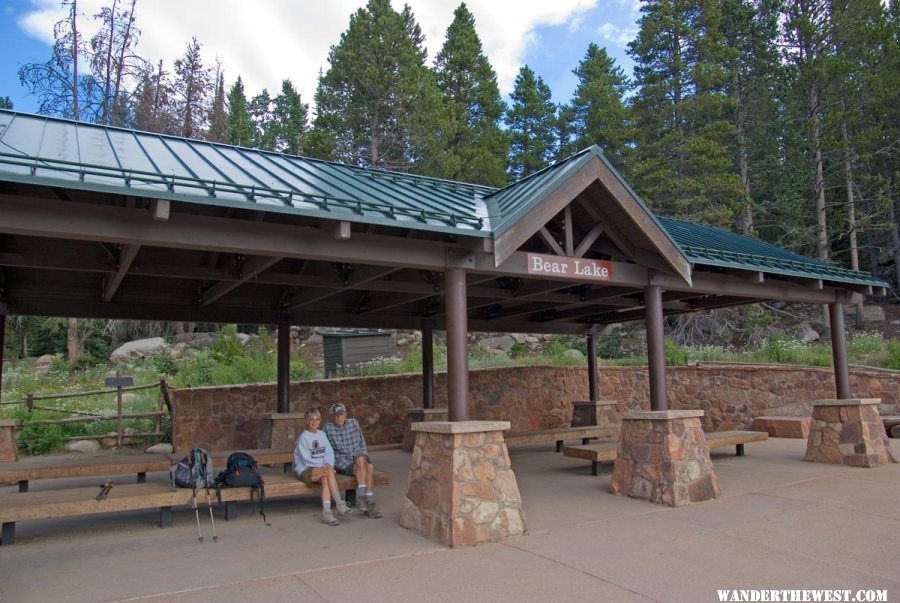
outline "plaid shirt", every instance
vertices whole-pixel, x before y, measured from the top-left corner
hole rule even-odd
[[[367,455],[365,440],[358,422],[355,418],[347,418],[343,426],[339,427],[331,422],[326,424],[322,427],[335,451],[335,468],[346,468],[353,464],[355,457],[362,455]]]

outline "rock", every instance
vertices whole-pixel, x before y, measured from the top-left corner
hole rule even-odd
[[[65,449],[70,452],[74,452],[86,454],[95,454],[100,450],[101,446],[94,440],[78,440],[69,442],[65,445]]]
[[[499,349],[505,351],[511,349],[516,342],[515,338],[509,335],[503,335],[503,336],[487,338],[478,342],[478,345],[483,348],[490,349]]]
[[[145,452],[149,454],[169,454],[173,452],[173,448],[172,444],[168,443],[159,443],[152,446],[146,448]]]
[[[118,444],[117,439],[117,432],[108,432],[104,437],[100,439],[100,445],[106,448],[116,448]]]
[[[527,343],[528,336],[525,334],[517,333],[513,333],[515,334],[511,334],[517,344],[523,344]]]
[[[865,322],[882,322],[886,319],[884,310],[881,306],[875,305],[865,305],[863,309],[863,317]]]
[[[184,347],[188,347],[197,349],[209,347],[213,344],[215,337],[215,333],[201,332],[199,333],[184,333],[175,336],[174,341],[177,344],[184,344]]]
[[[409,340],[408,339],[404,337],[405,338],[398,338],[396,342],[397,347],[398,346],[405,346],[409,344]]]
[[[54,355],[48,354],[40,356],[36,359],[33,365],[33,370],[37,373],[41,374],[45,374],[49,369],[52,363],[57,359],[62,357],[58,355]]]
[[[165,350],[166,344],[162,337],[156,337],[154,338],[142,339],[129,342],[119,347],[110,354],[110,362],[115,365],[121,364],[137,358],[141,358],[154,355]]]
[[[252,336],[248,334],[244,333],[237,333],[236,336],[241,346],[245,348],[249,346],[252,340]]]
[[[564,357],[571,358],[584,358],[584,354],[578,350],[574,349],[567,349],[563,354]]]
[[[794,337],[799,341],[806,344],[820,340],[820,334],[816,331],[807,323],[802,323],[793,330]]]
[[[303,343],[304,346],[315,345],[322,345],[322,336],[319,334],[313,334],[308,337]]]
[[[534,336],[526,336],[524,339],[524,343],[528,344],[529,346],[533,346],[538,344],[540,343],[540,339]]]

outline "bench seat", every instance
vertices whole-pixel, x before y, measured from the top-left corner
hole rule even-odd
[[[542,443],[556,442],[556,448],[558,452],[563,450],[564,440],[581,439],[583,444],[588,444],[588,440],[597,438],[618,437],[618,427],[608,427],[586,426],[584,427],[564,427],[524,432],[504,433],[504,440],[507,446]]]
[[[26,492],[0,494],[0,521],[2,525],[0,544],[7,545],[13,544],[15,539],[15,522],[20,521],[67,517],[100,513],[158,508],[160,512],[159,527],[169,527],[172,523],[172,507],[189,504],[192,497],[192,490],[187,488],[170,489],[168,483],[153,482],[114,485],[105,499],[98,501],[96,497],[100,491],[99,486],[72,487]],[[266,499],[273,498],[320,493],[319,485],[308,486],[291,473],[264,472]],[[225,507],[225,517],[228,521],[236,517],[236,502],[256,500],[255,490],[248,487],[221,488],[221,500]],[[338,487],[346,491],[348,500],[354,501],[356,484],[355,477],[338,475]],[[389,476],[380,470],[375,472],[375,483],[379,485],[389,484]],[[205,493],[198,492],[198,502],[205,499]],[[210,496],[216,502],[216,493],[211,489]]]
[[[565,456],[592,461],[592,475],[599,475],[600,463],[604,461],[612,461],[616,459],[618,442],[617,438],[604,438],[592,444],[569,446],[564,451]],[[743,456],[744,452],[743,444],[767,440],[769,436],[767,432],[747,431],[725,431],[723,432],[709,432],[704,434],[707,443],[710,448],[715,448],[731,446],[736,446],[736,455]]]
[[[137,482],[144,483],[147,472],[169,471],[172,462],[165,454],[140,454],[96,457],[77,455],[61,457],[38,457],[12,461],[0,462],[0,483],[18,483],[20,492],[26,492],[30,480],[44,479],[104,476],[126,474],[137,474]]]

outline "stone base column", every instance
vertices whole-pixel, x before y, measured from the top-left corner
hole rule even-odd
[[[291,449],[296,445],[296,440],[305,428],[305,422],[304,413],[262,413],[261,418],[259,448],[268,448],[280,450]]]
[[[571,426],[576,427],[598,426],[601,427],[619,427],[621,422],[621,418],[620,414],[617,410],[616,401],[612,400],[601,400],[599,401],[577,401],[573,402],[573,416]]]
[[[402,442],[401,449],[406,452],[411,453],[414,448],[416,436],[415,432],[410,428],[413,423],[436,421],[448,421],[449,417],[447,408],[434,408],[430,409],[420,408],[412,408],[406,410],[404,437]]]
[[[419,532],[427,538],[454,547],[468,546],[524,533],[526,528],[519,490],[510,462],[502,431],[510,428],[510,423],[503,421],[463,421],[459,422],[425,422],[411,425],[417,436],[411,460],[409,479],[401,513],[401,525]]]
[[[623,412],[617,455],[609,489],[610,493],[623,494],[671,506],[679,506],[720,497],[720,487],[709,456],[709,449],[699,420],[705,412],[699,410]]]
[[[0,420],[0,461],[18,461],[17,440],[17,431],[19,424],[18,420]]]
[[[847,465],[859,467],[872,467],[897,461],[890,447],[878,410],[879,398],[863,399],[821,400],[813,402],[813,412],[811,430],[807,443],[805,461]]]

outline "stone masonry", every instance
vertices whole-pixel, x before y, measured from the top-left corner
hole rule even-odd
[[[644,411],[623,413],[617,456],[609,488],[610,493],[623,494],[671,506],[679,506],[720,497],[720,489],[709,455],[709,450],[701,425],[702,411]]]
[[[672,409],[697,409],[706,411],[701,420],[706,431],[750,429],[756,416],[811,416],[812,401],[834,396],[833,372],[828,368],[728,365],[687,367],[668,367],[667,388]],[[573,418],[572,401],[588,399],[588,375],[585,367],[525,366],[470,370],[470,401],[475,419],[509,421],[514,432],[569,426]],[[211,451],[260,448],[261,415],[277,411],[276,383],[173,389],[173,444],[180,453],[199,445]],[[326,410],[335,402],[343,403],[359,421],[370,445],[399,444],[404,438],[406,410],[421,405],[422,381],[417,373],[364,378],[359,377],[295,382],[290,384],[291,412],[302,412],[314,405]],[[649,396],[647,367],[601,367],[598,395],[602,400],[616,400],[619,410],[641,410]],[[900,415],[900,377],[882,372],[852,369],[850,390],[881,399],[881,415]],[[436,374],[434,407],[446,409],[446,373]]]
[[[414,408],[406,410],[406,428],[401,448],[405,452],[411,453],[414,448],[416,437],[416,432],[411,429],[412,423],[438,421],[449,421],[448,409],[444,408],[436,409]]]
[[[17,429],[20,423],[16,420],[0,420],[0,461],[18,461],[17,436]]]
[[[872,467],[897,462],[890,447],[877,406],[880,400],[876,398],[863,399],[823,400],[815,401],[810,435],[807,441],[806,461],[848,465],[858,467]]]
[[[305,419],[305,413],[264,413],[261,417],[261,425],[259,443],[259,448],[286,449],[292,449],[295,445],[297,439],[304,429],[306,424]]]
[[[573,427],[598,426],[603,427],[619,427],[621,420],[616,401],[612,400],[604,400],[600,401],[577,401],[573,402],[573,415],[571,425]]]
[[[400,524],[430,539],[454,547],[469,546],[524,533],[526,527],[521,498],[502,433],[511,424],[501,421],[465,421],[461,422],[427,422],[414,424],[412,429],[417,432],[415,446],[411,459],[407,492],[402,504]]]

